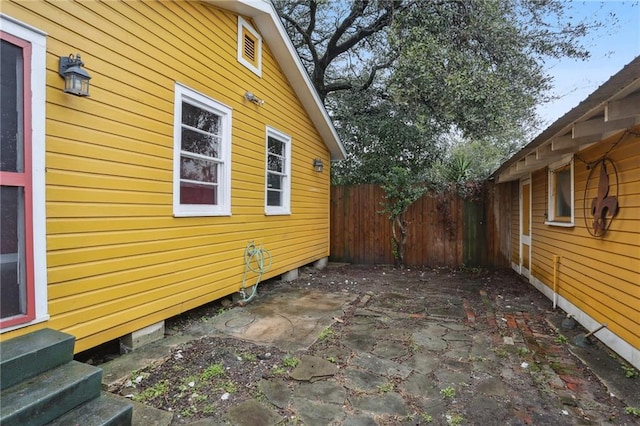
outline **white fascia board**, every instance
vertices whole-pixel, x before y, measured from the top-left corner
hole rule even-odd
[[[311,119],[330,152],[332,161],[346,158],[346,151],[325,108],[280,20],[274,7],[270,2],[263,0],[231,0],[227,1],[207,0],[211,4],[237,13],[252,18],[264,40],[271,50]]]

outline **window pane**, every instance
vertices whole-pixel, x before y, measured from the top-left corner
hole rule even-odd
[[[23,124],[21,95],[23,90],[22,73],[22,49],[2,39],[0,46],[0,68],[1,82],[0,91],[1,95],[0,112],[0,171],[19,172],[24,171],[23,159],[22,134]]]
[[[571,217],[571,172],[569,168],[555,173],[556,181],[556,192],[555,215],[557,217]]]
[[[213,205],[217,205],[217,196],[218,190],[217,186],[204,185],[188,182],[180,182],[180,204],[192,204]]]
[[[282,192],[278,191],[268,190],[267,193],[267,205],[270,206],[280,206],[283,204],[281,203],[282,197]]]
[[[218,182],[218,178],[217,174],[218,168],[218,164],[212,161],[200,159],[197,159],[181,156],[181,163],[180,178],[185,179],[203,182],[216,183]]]
[[[185,102],[182,102],[182,123],[211,134],[218,135],[220,134],[220,130],[221,121],[220,117],[216,114]]]
[[[22,188],[16,187],[4,187],[0,188],[0,230],[1,234],[0,243],[0,318],[5,318],[16,315],[26,313],[25,286],[25,256],[23,242],[25,237],[24,232],[24,192]]]
[[[284,172],[284,159],[282,158],[269,155],[267,163],[268,163],[268,170],[270,171],[282,173]]]
[[[275,154],[284,157],[284,149],[285,145],[284,143],[273,138],[269,137],[268,140],[268,150],[269,154]]]
[[[282,189],[282,177],[271,173],[270,172],[267,176],[267,187],[270,189]]]
[[[182,131],[181,148],[182,150],[214,158],[220,158],[220,138],[216,136],[200,133],[183,127]]]

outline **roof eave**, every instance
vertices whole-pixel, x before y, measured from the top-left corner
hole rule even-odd
[[[204,0],[216,6],[239,14],[252,19],[272,52],[311,119],[330,152],[332,160],[345,159],[346,151],[324,106],[280,20],[274,7],[269,1],[261,0]]]
[[[600,141],[640,124],[640,56],[629,63],[620,71],[603,84],[578,105],[560,118],[498,168],[491,177],[500,183],[519,179],[534,171],[545,167],[566,155],[581,151]]]

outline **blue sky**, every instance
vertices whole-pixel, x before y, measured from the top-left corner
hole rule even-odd
[[[565,60],[550,62],[547,70],[554,78],[554,88],[552,94],[562,97],[560,99],[539,107],[538,112],[544,122],[541,130],[547,127],[578,104],[602,84],[640,54],[640,0],[630,1],[609,0],[611,1],[572,1],[577,17],[594,16],[606,22],[612,22],[606,31],[600,31],[596,37],[591,36],[586,39],[585,45],[592,53],[591,58],[585,61]],[[618,20],[615,24],[608,17],[609,12],[615,13]]]

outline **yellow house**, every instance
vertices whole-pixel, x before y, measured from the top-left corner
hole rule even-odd
[[[270,251],[273,264],[263,279],[294,272],[302,265],[324,261],[329,254],[329,160],[344,158],[343,146],[270,2],[253,0],[84,2],[2,0],[0,27],[2,31],[2,152],[1,167],[2,213],[0,338],[4,340],[46,327],[75,335],[77,352],[157,324],[167,318],[242,289],[245,247],[252,241]],[[88,89],[80,80],[66,84],[63,76],[90,77]]]
[[[596,335],[600,340],[636,367],[640,369],[640,56],[612,77],[577,106],[554,123],[495,172],[496,189],[508,199],[499,210],[510,213],[510,227],[500,232],[511,233],[510,244],[504,244],[504,255],[511,259],[511,265],[551,300],[553,304],[571,315],[589,331],[606,324]]]

